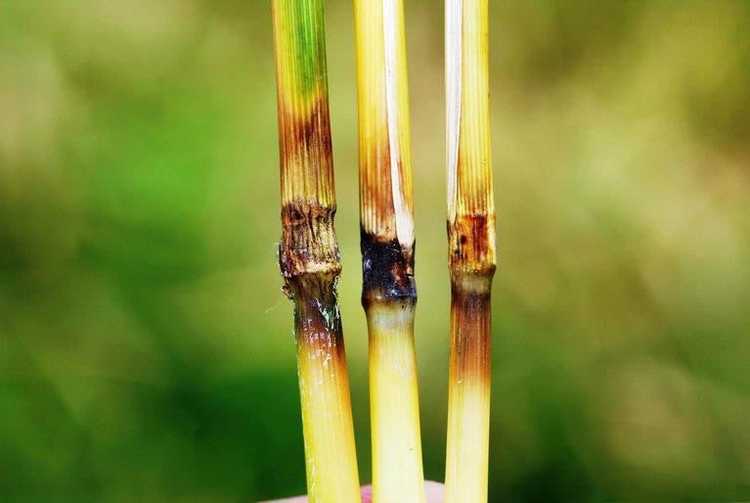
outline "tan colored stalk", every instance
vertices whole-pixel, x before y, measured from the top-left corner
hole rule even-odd
[[[490,140],[488,65],[488,0],[446,0],[446,83],[447,117],[448,225],[452,295],[451,312],[451,341],[446,469],[446,503],[483,503],[487,501],[491,358],[490,349],[491,285],[496,266],[495,239],[495,215]]]
[[[356,503],[360,497],[349,388],[340,316],[336,296],[336,284],[341,268],[334,229],[335,199],[329,118],[325,51],[324,0],[272,0],[278,95],[278,108],[281,161],[282,239],[280,246],[280,263],[287,295],[294,301],[299,377],[306,460],[308,494],[310,503]]]
[[[367,315],[369,334],[369,365],[373,467],[373,502],[378,503],[424,502],[424,493],[416,363],[413,334],[416,293],[414,278],[414,235],[407,75],[403,9],[402,0],[354,0],[357,49],[360,162],[360,207],[363,262],[363,305]]]

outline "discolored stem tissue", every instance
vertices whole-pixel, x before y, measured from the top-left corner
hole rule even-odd
[[[360,496],[349,387],[340,315],[336,295],[336,285],[341,270],[334,226],[336,208],[332,160],[325,53],[324,0],[272,0],[278,96],[278,112],[281,170],[282,232],[279,255],[285,293],[294,303],[295,329],[309,501],[313,503],[354,503],[360,501]]]
[[[448,233],[452,299],[451,306],[451,338],[446,466],[446,503],[485,503],[487,498],[489,443],[491,355],[490,348],[491,326],[491,286],[496,266],[495,215],[489,127],[488,0],[446,0],[446,153],[448,177]]]
[[[414,229],[405,35],[402,0],[354,0],[357,47],[357,65],[361,242],[363,265],[363,305],[367,316],[369,336],[369,366],[373,467],[373,501],[377,503],[424,502],[424,494],[416,360],[414,342],[414,317],[417,297],[414,276]]]

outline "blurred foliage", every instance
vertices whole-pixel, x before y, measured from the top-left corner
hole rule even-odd
[[[290,307],[281,294],[275,254],[279,223],[275,98],[269,3],[232,0],[7,0],[0,3],[0,499],[4,502],[249,501],[304,492],[304,467]],[[750,212],[750,3],[742,0],[601,0],[492,1],[493,127],[501,260],[495,291],[491,499],[495,501],[731,501],[750,499]],[[449,303],[444,220],[442,54],[442,8],[436,2],[407,2],[418,234],[418,338],[426,476],[439,480],[443,476]],[[353,36],[351,2],[330,0],[328,15],[329,66],[339,208],[338,227],[345,265],[341,289],[362,479],[370,479],[365,320],[360,308]]]

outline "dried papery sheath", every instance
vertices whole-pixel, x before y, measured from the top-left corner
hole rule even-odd
[[[309,498],[310,503],[352,503],[360,501],[360,497],[349,388],[340,316],[336,296],[336,283],[341,270],[334,228],[335,199],[329,118],[325,48],[324,0],[272,0],[278,96],[278,112],[281,168],[282,236],[279,253],[285,291],[295,305],[295,328]]]
[[[369,339],[369,363],[373,464],[373,500],[377,503],[424,501],[416,362],[413,333],[416,292],[414,277],[414,231],[407,71],[403,6],[401,0],[354,0],[357,47],[357,77],[358,91],[361,243],[363,259],[363,304],[368,319]]]
[[[354,0],[357,37],[358,98],[360,163],[360,199],[362,232],[375,236],[380,240],[395,241],[407,252],[413,248],[414,235],[408,95],[403,9],[401,0]]]
[[[487,501],[487,494],[491,359],[490,354],[491,283],[496,268],[494,199],[490,141],[488,57],[488,0],[446,0],[446,155],[448,178],[448,232],[452,294],[448,432],[446,462],[446,503],[483,503]]]

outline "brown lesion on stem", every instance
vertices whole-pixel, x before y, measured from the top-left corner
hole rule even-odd
[[[295,285],[297,292],[294,299],[295,303],[295,331],[301,350],[312,351],[320,357],[325,358],[329,356],[339,364],[343,365],[345,361],[345,356],[341,318],[336,297],[336,277],[326,273],[327,274],[306,274],[295,278]]]
[[[301,99],[294,97],[284,98],[280,96],[278,106],[281,172],[281,187],[282,205],[304,204],[306,200],[312,200],[324,205],[335,202],[335,192],[329,110],[326,95],[308,99]]]
[[[362,303],[366,310],[373,303],[393,303],[415,305],[417,296],[414,275],[414,243],[406,244],[399,242],[397,234],[397,218],[393,197],[393,183],[390,162],[390,149],[387,140],[370,144],[369,148],[363,149],[365,159],[361,161],[360,175],[361,248],[363,264],[363,284]],[[405,210],[411,212],[411,191],[405,187],[401,187],[405,194],[404,201],[407,206]],[[399,160],[399,170],[405,169]]]
[[[369,142],[360,146],[360,210],[363,232],[372,233],[383,239],[396,238],[395,217],[390,162],[390,147],[386,136],[385,140]]]
[[[471,383],[482,383],[489,384],[491,363],[490,358],[491,284],[492,273],[460,273],[452,277],[451,323],[452,343],[451,366],[451,373],[455,380]]]
[[[294,161],[307,160],[325,163],[326,168],[331,164],[332,148],[328,102],[326,96],[318,96],[307,107],[302,108],[300,103],[295,106],[280,98],[278,111],[280,139],[280,148],[282,167]]]
[[[336,299],[336,286],[341,268],[334,227],[335,205],[326,206],[311,202],[298,200],[283,206],[281,214],[283,231],[279,251],[280,268],[284,279],[284,291],[289,298],[295,301],[295,314],[297,333],[301,334],[326,332],[338,334],[337,339],[341,337],[340,317]]]
[[[490,354],[491,284],[496,269],[495,258],[494,226],[495,222],[494,213],[477,212],[469,214],[457,215],[453,222],[448,222],[452,295],[451,318],[452,347],[451,354],[451,379],[456,382],[477,383],[489,386],[491,365]]]
[[[450,253],[450,265],[452,273],[463,272],[471,272],[479,274],[493,276],[495,269],[495,243],[494,234],[495,218],[494,214],[482,213],[475,213],[466,215],[458,215],[453,222],[448,222],[449,247]]]
[[[341,269],[334,227],[335,205],[321,205],[315,202],[297,200],[282,207],[281,215],[283,231],[279,250],[280,268],[285,281],[285,291],[290,298],[294,298],[295,294],[304,282],[305,277],[311,275],[330,276],[332,281],[339,276]]]
[[[377,236],[362,230],[361,235],[361,248],[363,260],[363,286],[362,303],[366,310],[372,303],[394,303],[416,305],[416,285],[414,275],[414,258],[413,247],[403,248],[397,239],[381,239]]]

